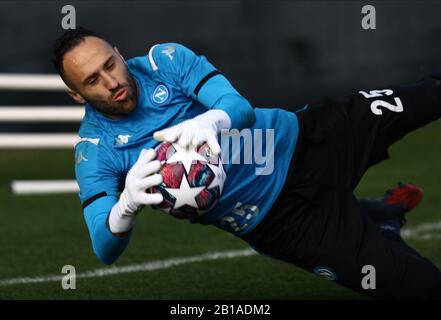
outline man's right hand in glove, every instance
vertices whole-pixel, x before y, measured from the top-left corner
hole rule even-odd
[[[146,190],[162,183],[162,177],[158,172],[161,167],[160,161],[154,160],[156,156],[156,151],[152,149],[142,149],[138,159],[128,173],[126,177],[124,190],[120,195],[119,201],[113,207],[109,215],[108,222],[110,230],[113,234],[124,234],[132,229],[135,216],[139,210],[146,205],[151,205],[160,204],[163,200],[163,196],[159,193],[147,193]]]

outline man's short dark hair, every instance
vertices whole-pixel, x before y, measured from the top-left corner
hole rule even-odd
[[[60,76],[65,80],[64,74],[63,63],[63,59],[65,54],[76,47],[79,44],[84,41],[85,38],[90,36],[99,38],[105,40],[100,36],[91,30],[81,27],[74,29],[69,29],[64,32],[55,42],[53,46],[52,53],[52,62]]]

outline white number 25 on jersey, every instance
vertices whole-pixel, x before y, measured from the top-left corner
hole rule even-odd
[[[393,112],[403,112],[403,105],[399,97],[394,97],[395,105],[392,104],[383,100],[376,100],[371,103],[370,107],[372,112],[376,115],[382,115],[383,113],[380,107],[383,107]],[[359,93],[363,95],[367,99],[393,95],[393,90],[389,89],[385,89],[383,90],[372,90],[368,93],[364,91],[359,91]]]

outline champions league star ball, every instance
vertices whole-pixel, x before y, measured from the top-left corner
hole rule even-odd
[[[180,147],[177,143],[170,143],[166,142],[160,144],[156,149],[157,155],[156,159],[160,161],[165,161],[159,172],[163,178],[162,184],[155,187],[151,188],[150,192],[159,192],[163,195],[164,201],[153,208],[159,208],[177,218],[193,218],[206,212],[213,208],[216,204],[221,196],[226,175],[219,156],[214,156],[211,152],[207,144],[185,148]]]

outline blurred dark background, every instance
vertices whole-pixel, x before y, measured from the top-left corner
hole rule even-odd
[[[294,110],[309,102],[350,93],[356,90],[408,82],[441,70],[441,1],[259,1],[243,0],[236,1],[0,1],[0,73],[55,73],[50,61],[51,46],[55,38],[63,32],[61,8],[68,3],[76,8],[77,25],[93,29],[119,48],[126,58],[145,54],[152,45],[162,42],[179,42],[204,55],[227,76],[236,87],[256,107],[281,107]],[[1,105],[49,105],[74,104],[64,93],[0,91]],[[361,28],[362,8],[367,3],[376,8],[376,30],[365,30]],[[75,130],[77,124],[51,125],[50,129],[41,124],[33,130]],[[30,125],[2,124],[0,130],[6,132],[22,129]]]

